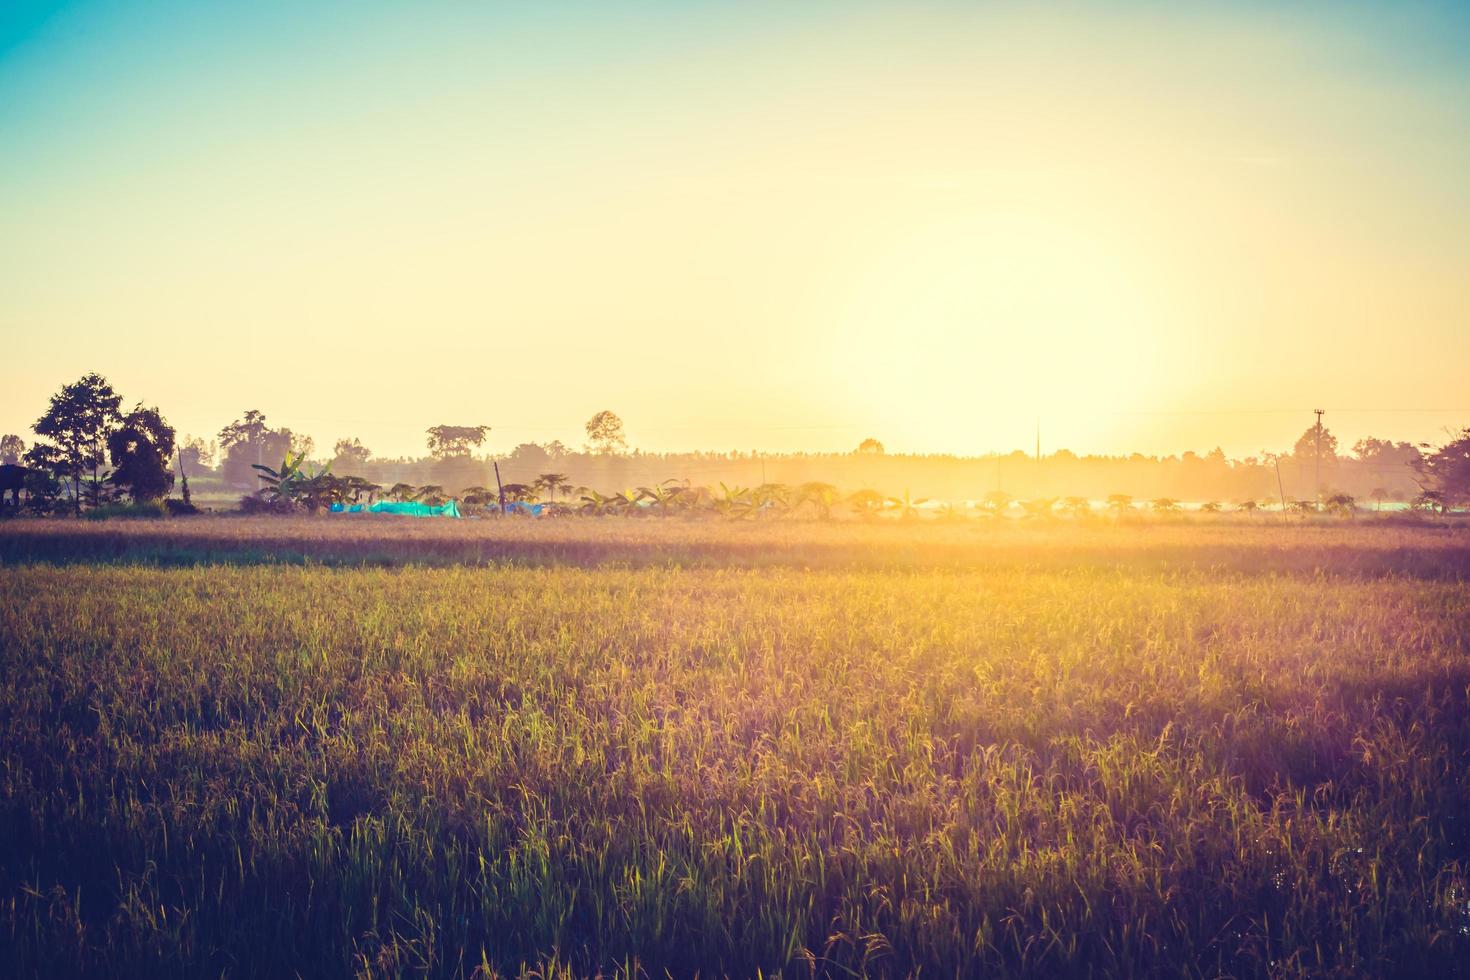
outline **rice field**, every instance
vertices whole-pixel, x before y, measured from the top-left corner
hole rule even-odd
[[[1125,527],[1017,527],[568,521],[563,524],[207,519],[154,522],[11,522],[0,542],[0,976],[1173,976],[1464,975],[1470,949],[1470,534],[1442,528],[1159,523]]]

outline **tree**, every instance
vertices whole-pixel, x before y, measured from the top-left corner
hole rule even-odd
[[[856,450],[856,453],[862,455],[883,455],[885,452],[884,444],[875,438],[869,437],[861,441]]]
[[[556,493],[571,488],[566,475],[557,473],[543,473],[535,481],[536,487],[549,495],[549,501],[554,504]]]
[[[107,446],[113,472],[111,479],[114,485],[126,491],[133,501],[141,503],[162,499],[172,489],[174,478],[171,467],[176,432],[162,417],[157,408],[146,408],[140,403],[122,419],[121,425],[109,435]]]
[[[1407,442],[1394,443],[1393,441],[1370,437],[1356,441],[1352,448],[1353,455],[1361,462],[1381,466],[1412,466],[1422,455],[1418,448]]]
[[[623,422],[617,415],[608,410],[602,410],[586,422],[585,431],[596,452],[603,454],[614,454],[625,450],[627,445],[623,429]]]
[[[257,410],[247,410],[242,419],[227,424],[219,433],[219,446],[227,450],[240,443],[255,444],[261,441],[269,431],[264,414]]]
[[[1293,449],[1293,456],[1299,461],[1312,462],[1318,458],[1318,427],[1314,425],[1306,429],[1296,442]],[[1320,430],[1320,457],[1324,462],[1337,460],[1337,439],[1324,425]]]
[[[534,485],[517,483],[505,483],[501,488],[506,500],[512,503],[535,502],[537,494],[537,489]]]
[[[53,471],[70,481],[75,513],[81,515],[81,479],[84,472],[91,471],[94,499],[100,499],[101,487],[100,469],[104,463],[108,437],[118,423],[121,399],[102,375],[90,373],[51,396],[49,409],[33,426],[35,433],[49,441],[51,452],[36,453],[36,459],[51,459]]]
[[[1446,508],[1470,502],[1470,428],[1466,428],[1453,440],[1435,450],[1426,444],[1423,448],[1429,451],[1413,465],[1424,496],[1433,494],[1441,512]]]
[[[1124,494],[1111,494],[1107,499],[1107,507],[1120,516],[1133,510],[1133,499],[1130,495]]]
[[[298,437],[288,429],[270,429],[263,413],[257,410],[247,410],[242,418],[225,426],[219,433],[219,445],[224,454],[220,467],[221,475],[227,483],[243,486],[253,482],[259,483],[256,465],[262,465],[266,459],[282,459],[289,454],[304,457],[310,454],[313,445],[308,437]]]
[[[212,467],[217,451],[217,444],[213,442],[207,443],[200,437],[186,435],[176,442],[176,451],[185,473],[192,472],[196,473]]]
[[[17,465],[25,451],[25,444],[19,435],[7,434],[0,438],[0,463]]]
[[[1294,445],[1293,454],[1299,463],[1312,462],[1314,469],[1315,493],[1320,496],[1322,491],[1320,470],[1323,464],[1334,465],[1337,460],[1337,439],[1320,421],[1307,429]]]
[[[357,437],[338,439],[333,448],[333,464],[339,467],[363,466],[371,457],[371,453]]]
[[[456,426],[450,425],[437,425],[426,430],[428,437],[427,445],[430,455],[436,460],[459,459],[469,457],[473,449],[481,446],[491,428],[487,425]]]
[[[498,502],[498,495],[497,491],[478,485],[462,489],[459,499],[466,505],[487,507]]]

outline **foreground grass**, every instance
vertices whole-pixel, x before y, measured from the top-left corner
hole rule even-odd
[[[1428,577],[1398,572],[1392,546],[1375,575],[1306,572],[1308,550],[1266,575],[1223,563],[972,562],[970,567],[616,567],[559,563],[486,567],[8,566],[0,582],[0,975],[310,975],[643,970],[655,974],[1173,974],[1455,974],[1470,954],[1470,593],[1446,565]]]

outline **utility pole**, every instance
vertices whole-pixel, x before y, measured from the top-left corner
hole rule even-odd
[[[1315,474],[1315,488],[1316,500],[1320,502],[1322,495],[1322,486],[1320,476],[1322,421],[1324,410],[1320,409],[1314,409],[1316,420],[1314,434],[1315,450],[1314,454]]]

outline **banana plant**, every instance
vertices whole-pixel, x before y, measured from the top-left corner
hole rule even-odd
[[[901,518],[908,519],[916,518],[920,515],[919,506],[927,502],[928,498],[922,498],[915,500],[911,498],[910,491],[906,488],[902,497],[888,497],[886,504],[888,509],[896,510]]]
[[[776,483],[764,483],[752,489],[751,496],[755,513],[751,516],[758,516],[762,513],[774,513],[789,510],[790,506],[791,492],[790,488],[784,484]]]
[[[720,481],[720,495],[715,498],[714,507],[721,516],[732,519],[737,519],[745,517],[754,513],[752,505],[750,489],[737,486],[729,486]]]
[[[293,454],[287,451],[279,468],[275,469],[261,464],[252,464],[252,468],[259,471],[261,484],[260,494],[268,499],[292,501],[296,500],[296,485],[301,478],[301,465],[304,460],[304,453]]]
[[[580,498],[581,503],[578,508],[579,512],[592,516],[600,516],[610,513],[615,505],[615,497],[604,495],[593,489],[585,488]]]
[[[804,503],[812,503],[822,520],[830,519],[832,505],[838,498],[838,490],[834,485],[818,481],[812,481],[800,485],[796,490],[795,506],[799,507]]]
[[[865,488],[854,492],[847,497],[847,503],[851,506],[863,517],[873,517],[885,506],[885,499],[883,495],[874,490]]]
[[[666,518],[669,512],[670,507],[676,505],[685,490],[683,486],[677,485],[675,480],[670,479],[651,487],[638,487],[638,498],[650,501],[659,510],[660,516]]]
[[[347,481],[332,474],[328,466],[311,474],[299,472],[294,482],[295,498],[310,512],[314,513],[322,508],[347,501],[348,489]]]

